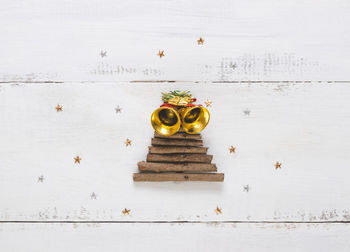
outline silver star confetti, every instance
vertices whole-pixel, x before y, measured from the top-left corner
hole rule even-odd
[[[42,175],[38,177],[38,182],[41,182],[41,184],[44,180],[45,179],[43,175]]]
[[[115,110],[117,114],[120,113],[121,113],[122,108],[118,105],[115,109]]]
[[[246,116],[250,115],[250,112],[252,112],[248,109],[246,109],[243,111],[244,115],[248,115]]]
[[[107,51],[103,50],[101,50],[100,54],[101,58],[108,56],[107,55]]]
[[[233,70],[235,70],[237,66],[235,62],[233,65],[231,61],[230,66]]]
[[[97,198],[97,196],[94,192],[90,195],[91,199],[96,200]]]
[[[249,185],[245,185],[244,187],[243,185],[243,190],[247,192],[249,192],[250,188]]]

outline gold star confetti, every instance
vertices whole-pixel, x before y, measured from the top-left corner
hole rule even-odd
[[[132,210],[124,208],[124,210],[122,212],[125,216],[130,214],[130,211]]]
[[[82,160],[80,156],[79,158],[79,155],[75,157],[74,158],[75,163],[79,163],[79,165],[81,160]]]
[[[205,101],[206,108],[207,107],[211,107],[212,103],[212,101],[208,99]]]
[[[276,169],[281,169],[281,165],[283,164],[277,161],[275,164],[275,169],[278,170]]]
[[[127,147],[131,145],[132,142],[128,137],[125,142],[125,146]]]
[[[204,41],[204,40],[201,36],[197,41],[198,45],[203,45]]]
[[[59,103],[56,107],[56,110],[57,112],[62,111],[62,107],[64,107],[59,105]]]
[[[215,210],[215,211],[217,215],[222,214],[222,209],[217,206]]]
[[[161,58],[165,56],[164,51],[165,50],[159,50],[158,54],[157,55]]]
[[[231,153],[235,153],[236,148],[233,146],[232,145],[229,149],[230,154]]]

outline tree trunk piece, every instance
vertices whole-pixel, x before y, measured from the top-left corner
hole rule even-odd
[[[224,181],[224,174],[222,173],[196,173],[198,174],[190,173],[134,173],[133,178],[135,182],[156,182],[177,181],[201,181],[216,182],[220,182]]]

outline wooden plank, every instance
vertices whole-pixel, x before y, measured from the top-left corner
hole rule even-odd
[[[210,163],[213,157],[212,155],[202,154],[148,154],[147,157],[147,162],[186,162],[205,163]]]
[[[185,147],[177,146],[171,147],[173,146],[149,146],[149,153],[156,154],[162,154],[181,153],[200,153],[204,154],[207,153],[208,147],[199,147],[189,146]]]
[[[157,145],[164,146],[203,146],[203,140],[198,140],[180,139],[168,139],[156,138],[152,138],[152,145],[157,146]]]
[[[225,183],[133,183],[132,174],[138,171],[137,162],[145,160],[154,131],[149,122],[149,118],[160,98],[158,91],[174,90],[174,83],[165,83],[154,85],[147,83],[79,83],[73,82],[59,84],[0,84],[0,220],[124,220],[125,216],[117,209],[131,208],[136,220],[215,220],[300,221],[350,221],[349,181],[350,147],[350,114],[350,83],[292,84],[282,84],[277,83],[228,85],[224,83],[209,85],[205,83],[182,83],[181,87],[192,92],[203,103],[207,98],[214,101],[209,109],[212,116],[211,121],[202,133],[205,145],[209,147],[219,172],[225,173]],[[223,215],[217,215],[213,210],[218,204],[223,210]],[[135,113],[135,100],[145,112]],[[73,158],[79,154],[82,159],[80,164],[75,164]],[[281,169],[276,170],[274,165],[277,160],[282,163]],[[57,103],[63,105],[63,111],[56,112]],[[131,146],[125,146],[126,137],[132,140]],[[122,109],[121,114],[114,111],[118,104]],[[231,145],[237,149],[235,153],[228,152]],[[42,183],[38,179],[42,174],[44,178]],[[97,195],[96,199],[91,196],[93,192]]]
[[[208,0],[201,1],[195,9],[190,1],[185,1],[179,4],[167,1],[160,5],[158,1],[130,0],[122,5],[116,0],[104,0],[102,4],[97,2],[72,1],[68,9],[65,1],[45,1],[38,5],[36,0],[26,0],[15,5],[13,0],[2,0],[0,18],[1,49],[0,66],[0,81],[88,81],[175,80],[201,81],[216,80],[220,81],[285,80],[350,80],[348,68],[350,61],[349,48],[350,34],[347,30],[350,22],[350,7],[347,0],[322,0],[322,4],[315,4],[315,0],[289,1],[275,5],[276,0],[252,1],[235,1],[223,0],[219,6]],[[164,50],[165,56],[160,59],[157,55],[158,50]],[[197,41],[201,35],[204,40],[204,45],[198,45]],[[106,52],[106,56],[101,56],[100,52]],[[139,6],[136,14],[134,6]],[[20,25],[21,29],[11,29]],[[170,30],[176,37],[169,34]],[[20,12],[15,9],[25,10]],[[63,16],[65,21],[61,22]]]
[[[224,180],[224,174],[222,173],[201,173],[203,174],[195,173],[134,173],[133,178],[135,182],[157,182],[178,181],[197,181],[218,182],[223,182]]]
[[[201,134],[188,134],[185,132],[178,132],[173,135],[169,136],[165,136],[160,134],[157,132],[155,132],[154,135],[155,138],[159,138],[172,139],[201,139]]]
[[[198,172],[216,172],[217,168],[215,164],[199,163],[155,163],[140,161],[142,162],[138,162],[138,165],[139,171],[147,171],[162,172],[177,171]]]
[[[115,251],[132,251],[175,252],[184,251],[217,252],[233,251],[252,252],[280,252],[348,252],[350,245],[350,225],[346,223],[326,223],[320,224],[298,223],[224,223],[220,222],[188,223],[178,220],[174,223],[126,223],[137,219],[138,211],[129,216],[123,216],[124,223],[58,223],[54,224],[36,223],[2,223],[0,228],[1,246],[1,251],[32,252],[51,252],[74,251],[78,252]],[[225,211],[219,217],[223,217],[226,213]],[[135,237],[140,238],[135,242]],[[183,183],[175,185],[179,187]]]

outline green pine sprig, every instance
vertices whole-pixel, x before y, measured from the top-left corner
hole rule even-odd
[[[162,92],[162,99],[164,102],[168,102],[171,98],[178,97],[186,97],[190,98],[192,97],[192,93],[191,95],[190,91],[185,91],[173,90],[175,91],[171,91],[167,93]]]

